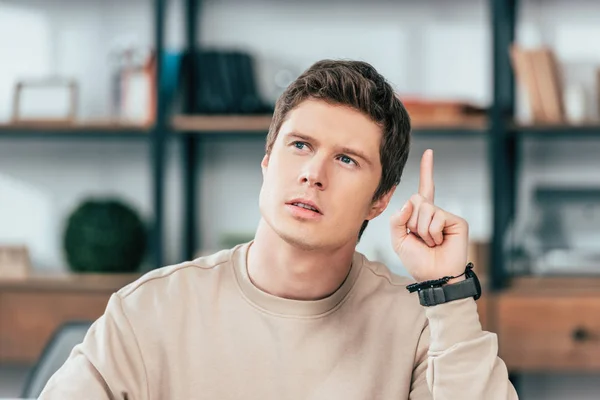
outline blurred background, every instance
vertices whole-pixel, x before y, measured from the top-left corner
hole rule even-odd
[[[180,262],[252,239],[259,216],[257,200],[261,182],[260,163],[274,103],[285,87],[313,62],[324,58],[365,60],[387,77],[412,115],[414,142],[405,175],[387,211],[369,225],[357,249],[372,259],[383,261],[396,273],[407,274],[390,247],[388,217],[417,189],[419,158],[425,149],[434,148],[437,205],[468,219],[471,231],[470,256],[486,288],[478,307],[484,328],[498,334],[500,351],[522,399],[593,399],[600,391],[600,162],[600,24],[600,3],[593,0],[418,0],[306,0],[0,0],[0,397],[33,397],[90,323],[101,315],[110,294],[151,269]]]

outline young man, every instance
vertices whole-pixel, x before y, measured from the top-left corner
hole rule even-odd
[[[83,343],[77,346],[64,366],[49,380],[41,399],[173,399],[503,399],[517,399],[503,363],[497,356],[497,336],[482,330],[470,286],[474,278],[466,279],[468,228],[466,221],[434,206],[433,152],[423,154],[419,190],[391,220],[394,250],[417,282],[453,277],[441,288],[408,293],[409,280],[394,275],[381,263],[369,261],[354,249],[368,221],[383,213],[399,181],[409,153],[410,118],[388,83],[366,62],[324,61],[316,63],[294,82],[278,100],[261,165],[264,179],[259,201],[262,216],[253,241],[207,257],[153,271],[113,295],[103,316],[91,327]],[[448,289],[447,298],[438,294]]]

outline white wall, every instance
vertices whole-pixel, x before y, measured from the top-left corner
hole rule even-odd
[[[202,11],[202,44],[248,48],[258,57],[260,85],[265,96],[272,99],[279,93],[270,76],[285,68],[296,74],[319,58],[362,58],[374,64],[402,93],[440,97],[458,97],[486,105],[491,99],[491,62],[487,2],[479,0],[378,1],[370,4],[353,0],[318,2],[259,0],[209,0]],[[0,143],[0,241],[24,241],[31,246],[36,269],[64,269],[64,260],[60,250],[60,234],[66,213],[85,195],[92,193],[118,193],[134,204],[148,218],[151,212],[151,186],[148,145],[142,142],[9,140],[3,139]],[[113,44],[124,41],[150,45],[152,41],[151,1],[145,0],[116,1],[38,0],[0,0],[0,121],[10,115],[11,86],[18,77],[58,72],[76,77],[82,88],[80,105],[83,117],[104,117],[109,113],[107,56]],[[417,138],[400,188],[395,196],[389,210],[371,224],[358,248],[369,255],[387,260],[396,271],[404,273],[389,247],[388,217],[417,187],[418,158],[425,148],[433,147],[436,158],[436,193],[440,205],[469,219],[473,238],[489,239],[491,215],[486,141],[479,139],[423,139]],[[264,143],[254,139],[234,142],[218,141],[204,144],[199,204],[203,229],[202,247],[218,248],[220,235],[231,231],[252,232],[259,217],[256,201],[261,178],[259,166]],[[568,3],[563,0],[528,2],[522,11],[523,21],[519,27],[519,39],[528,45],[542,40],[554,45],[566,66],[569,80],[591,83],[590,65],[600,65],[600,53],[595,42],[574,40],[599,30],[595,17],[600,11],[600,4],[590,0]],[[600,168],[596,156],[600,148],[599,143],[529,143],[526,148],[521,184],[521,206],[526,207],[531,188],[539,181],[598,183]],[[524,384],[526,398],[563,399],[589,399],[600,387],[590,377],[526,377]],[[181,205],[178,145],[169,146],[166,255],[168,263],[179,262],[180,248]],[[184,34],[180,1],[169,3],[168,45],[179,48]],[[578,388],[562,393],[559,388],[573,388],[576,383]],[[521,105],[519,115],[527,115],[527,109]]]

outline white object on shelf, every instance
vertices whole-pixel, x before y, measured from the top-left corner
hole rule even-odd
[[[563,101],[565,107],[566,117],[569,122],[575,124],[584,122],[587,118],[586,111],[586,97],[585,88],[579,84],[572,84],[567,86],[564,92],[564,97]]]

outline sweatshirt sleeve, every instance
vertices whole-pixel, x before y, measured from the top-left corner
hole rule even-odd
[[[474,299],[469,298],[425,308],[428,324],[422,333],[417,351],[417,358],[410,400],[441,400],[462,398],[477,400],[515,400],[519,398],[508,378],[508,372],[504,363],[498,356],[498,346],[497,335],[482,330]],[[425,386],[430,393],[424,393]],[[426,351],[427,357],[423,356]]]
[[[121,297],[116,293],[111,296],[104,314],[89,329],[82,343],[74,347],[68,359],[56,373],[52,376],[46,385],[39,399],[45,400],[96,399],[113,399],[120,400],[127,398],[131,400],[144,398],[148,399],[147,378],[141,351],[134,332],[123,306]]]

